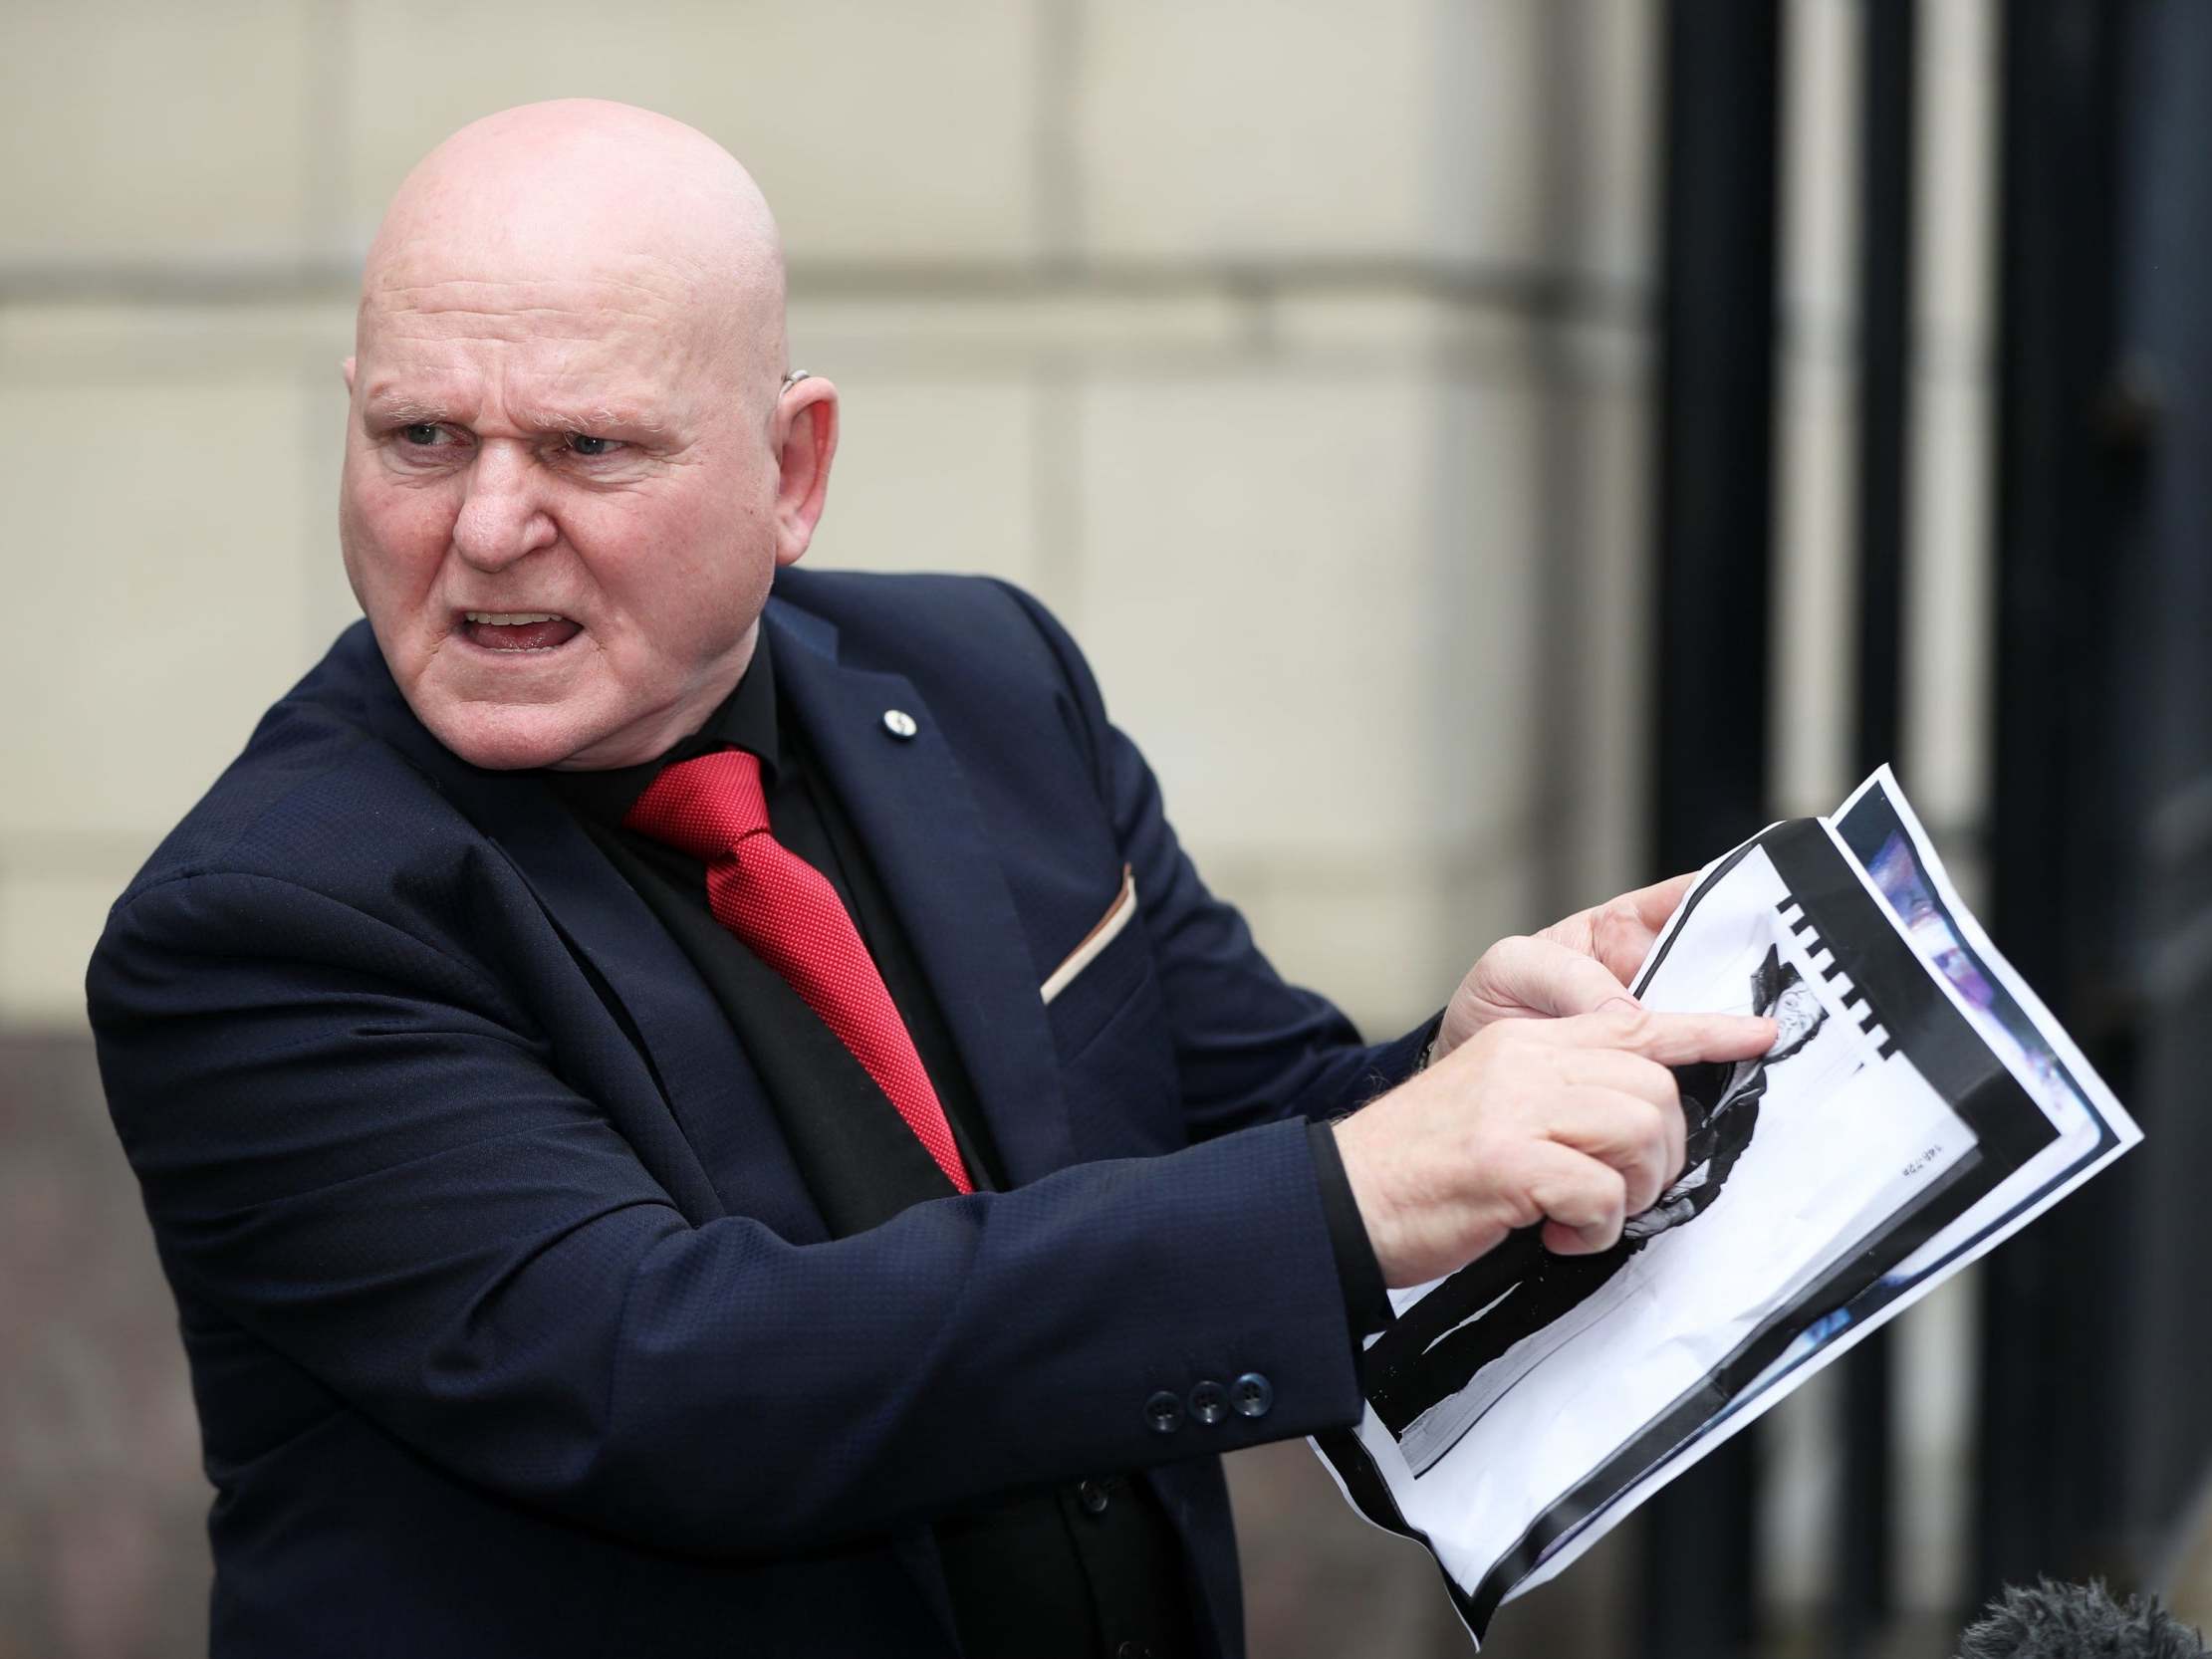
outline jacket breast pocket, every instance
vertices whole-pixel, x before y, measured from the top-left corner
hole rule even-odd
[[[1149,941],[1135,919],[1136,893],[1126,868],[1120,893],[1097,924],[1042,987],[1079,1154],[1089,1158],[1141,1155],[1172,1150],[1185,1144],[1171,1042]]]
[[[1131,869],[1124,864],[1119,885],[1105,911],[1039,987],[1060,1056],[1072,1058],[1135,990],[1150,971],[1149,953],[1142,929],[1135,925],[1138,901]]]

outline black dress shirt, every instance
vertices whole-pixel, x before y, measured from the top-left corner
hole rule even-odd
[[[843,1237],[879,1224],[914,1203],[951,1194],[951,1184],[853,1056],[780,975],[710,914],[702,862],[621,825],[625,815],[663,767],[727,746],[758,756],[773,835],[830,880],[854,921],[913,1041],[978,1190],[1004,1189],[1005,1175],[948,1026],[863,846],[777,694],[766,631],[745,676],[700,730],[651,763],[614,771],[543,774],[693,961],[740,1037],[830,1231]],[[934,1529],[964,1646],[974,1655],[1184,1653],[1196,1645],[1180,1544],[1146,1481],[1105,1474],[1064,1487],[1020,1494],[939,1519]],[[1389,1321],[1388,1301],[1332,1133],[1316,1124],[1312,1147],[1354,1341]]]

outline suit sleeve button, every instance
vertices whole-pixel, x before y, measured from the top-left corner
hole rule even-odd
[[[1144,1412],[1148,1426],[1156,1433],[1164,1435],[1172,1433],[1181,1426],[1184,1414],[1183,1402],[1174,1394],[1164,1389],[1153,1393],[1145,1403]]]
[[[1266,1375],[1256,1372],[1247,1372],[1236,1378],[1230,1389],[1231,1404],[1238,1415],[1250,1419],[1256,1419],[1264,1416],[1271,1409],[1275,1390]]]
[[[1228,1412],[1228,1391],[1217,1381],[1207,1379],[1199,1382],[1191,1391],[1188,1400],[1190,1414],[1195,1421],[1208,1426],[1221,1422]]]
[[[1094,1516],[1103,1515],[1109,1506],[1108,1493],[1098,1481],[1088,1479],[1079,1483],[1077,1490],[1078,1500],[1085,1511]]]

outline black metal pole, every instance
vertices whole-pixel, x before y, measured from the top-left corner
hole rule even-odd
[[[1862,0],[1862,68],[1859,195],[1857,504],[1858,587],[1856,759],[1861,774],[1894,759],[1903,733],[1904,672],[1901,646],[1908,468],[1910,306],[1911,301],[1916,0]]]
[[[2112,811],[2106,777],[2112,711],[2103,705],[2110,647],[2099,626],[2107,587],[2097,571],[2111,544],[2107,467],[2095,427],[2115,341],[2120,47],[2128,0],[2017,0],[2003,9],[1997,526],[1997,703],[1991,880],[1995,929],[2013,963],[2099,1061],[2089,988],[2098,982],[2096,903],[2082,900],[2098,880],[2096,815]],[[2125,1220],[2110,1212],[2125,1175],[2096,1183],[1989,1258],[1983,1273],[1975,1599],[2042,1571],[2066,1578],[2113,1566],[2097,1548],[2115,1516],[2117,1375],[2126,1369],[2110,1320],[2130,1265],[2115,1259]]]
[[[1907,507],[1915,87],[1916,0],[1862,0],[1858,295],[1857,547],[1858,555],[1856,775],[1896,759],[1903,735],[1905,676],[1902,627]],[[1884,1625],[1890,1606],[1890,1546],[1893,1504],[1893,1355],[1886,1330],[1862,1342],[1845,1361],[1843,1405],[1843,1471],[1836,1568],[1835,1647],[1843,1656],[1863,1653]]]
[[[1671,0],[1665,19],[1665,160],[1658,404],[1656,624],[1652,795],[1654,852],[1666,870],[1694,867],[1765,823],[1768,798],[1769,619],[1781,8],[1768,0]],[[1756,1581],[1756,1446],[1750,1432],[1723,1446],[1654,1500],[1645,1530],[1643,1620],[1636,1650],[1647,1659],[1726,1659],[1752,1651]]]

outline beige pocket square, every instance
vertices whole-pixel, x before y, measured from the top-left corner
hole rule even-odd
[[[1127,924],[1137,907],[1132,867],[1124,864],[1122,884],[1114,899],[1101,919],[1070,954],[1045,981],[1041,988],[1041,1000],[1048,1006],[1105,950]]]

